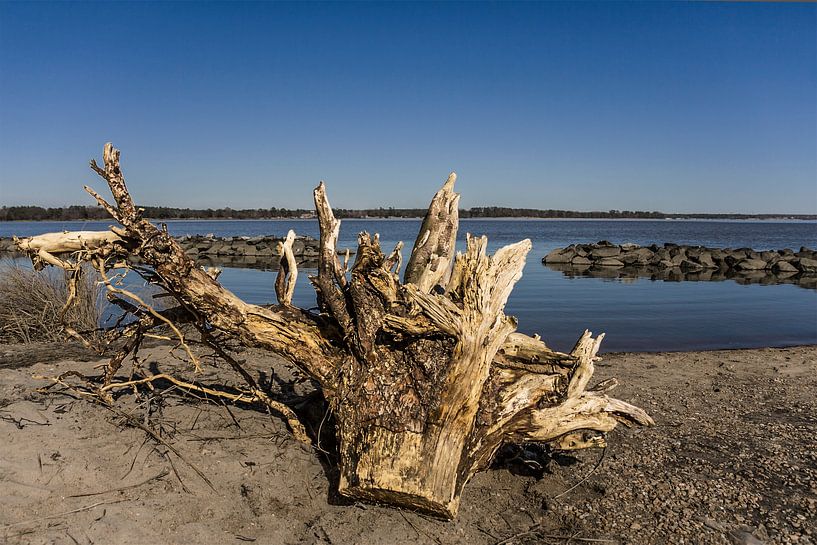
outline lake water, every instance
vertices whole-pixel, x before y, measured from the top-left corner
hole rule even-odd
[[[509,301],[505,312],[519,317],[519,331],[540,334],[551,347],[568,351],[584,328],[607,334],[602,351],[663,351],[817,344],[817,292],[792,285],[742,285],[731,281],[713,282],[662,282],[643,278],[627,280],[580,277],[570,278],[541,264],[541,258],[556,247],[605,240],[615,243],[632,242],[643,245],[668,242],[715,247],[766,249],[817,247],[817,222],[621,220],[461,220],[459,245],[463,244],[465,232],[488,236],[490,250],[529,237],[534,244],[522,277]],[[291,228],[301,235],[318,236],[316,220],[247,220],[243,221],[168,221],[168,230],[175,235],[212,233],[217,236],[283,235]],[[402,239],[410,249],[419,228],[420,220],[349,220],[343,220],[338,247],[355,247],[358,231],[379,232],[385,253]],[[274,303],[274,272],[226,268],[220,278],[223,284],[251,303]],[[0,222],[0,236],[23,236],[63,230],[106,230],[109,222]],[[301,273],[293,302],[301,307],[313,307],[316,299],[306,277],[310,270]]]

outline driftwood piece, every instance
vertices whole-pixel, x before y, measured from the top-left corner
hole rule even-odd
[[[297,262],[292,249],[296,236],[294,230],[289,230],[287,235],[283,242],[279,244],[280,263],[275,285],[276,294],[279,304],[287,306],[291,305],[298,274]]]
[[[458,206],[460,195],[453,192],[457,174],[452,172],[442,187],[433,198],[422,224],[407,264],[403,283],[412,283],[422,290],[427,291],[438,284],[444,285],[450,272],[450,267],[455,247],[458,225]]]
[[[313,192],[320,229],[320,258],[317,275],[310,278],[317,292],[319,314],[299,309],[291,305],[298,270],[290,248],[295,235],[291,230],[283,244],[276,291],[280,306],[265,307],[247,304],[219,284],[215,278],[196,265],[167,233],[141,216],[125,185],[119,163],[119,151],[107,143],[102,168],[92,161],[91,167],[106,181],[115,201],[111,204],[93,190],[87,189],[120,225],[96,238],[77,233],[56,233],[20,240],[17,245],[36,260],[69,269],[84,260],[110,268],[126,259],[140,263],[144,274],[194,316],[200,329],[226,332],[248,345],[264,348],[287,357],[319,383],[334,415],[339,448],[339,493],[350,497],[418,509],[445,517],[456,516],[463,487],[474,473],[487,467],[502,443],[535,441],[566,449],[604,446],[604,435],[621,422],[649,425],[653,422],[643,410],[606,396],[615,383],[608,381],[588,390],[602,337],[585,332],[569,355],[551,350],[539,338],[516,333],[516,319],[504,314],[504,306],[522,272],[531,244],[527,239],[487,255],[487,238],[467,235],[463,252],[455,254],[459,195],[453,192],[456,175],[452,173],[433,199],[407,262],[403,283],[399,278],[402,243],[385,256],[376,236],[360,233],[358,249],[351,270],[337,258],[336,247],[340,224],[331,210],[323,181]],[[153,316],[142,300],[129,301],[144,316]],[[251,383],[254,396],[264,394]]]

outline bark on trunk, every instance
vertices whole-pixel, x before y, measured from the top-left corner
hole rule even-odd
[[[399,279],[402,243],[386,256],[380,248],[378,236],[360,233],[358,250],[350,272],[335,251],[341,222],[334,217],[323,182],[313,191],[320,227],[320,259],[317,276],[310,278],[317,291],[319,315],[292,306],[291,299],[298,272],[290,251],[294,232],[284,241],[276,291],[280,305],[268,308],[244,303],[188,257],[171,236],[141,217],[128,192],[119,165],[119,151],[107,143],[102,168],[92,161],[92,168],[108,182],[115,205],[86,188],[120,225],[105,234],[59,233],[19,240],[18,244],[37,263],[71,268],[81,261],[91,261],[104,271],[127,257],[149,267],[157,283],[207,325],[239,337],[246,344],[265,348],[290,358],[320,384],[334,414],[340,454],[340,493],[346,496],[418,509],[449,518],[457,513],[463,486],[476,471],[486,468],[502,443],[539,441],[566,449],[604,446],[604,434],[621,422],[649,425],[653,422],[643,410],[605,395],[615,384],[611,380],[587,390],[602,337],[585,332],[570,355],[552,351],[539,339],[516,333],[516,320],[504,314],[504,305],[522,272],[531,244],[527,239],[500,249],[492,256],[486,253],[487,238],[467,235],[465,252],[455,255],[459,195],[455,193],[453,172],[431,202],[407,264],[403,283]]]

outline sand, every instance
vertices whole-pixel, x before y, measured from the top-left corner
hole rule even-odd
[[[646,408],[658,423],[652,429],[618,429],[610,435],[608,449],[556,454],[537,447],[507,448],[491,470],[479,474],[466,486],[458,519],[449,522],[382,506],[351,503],[333,493],[335,475],[330,419],[323,419],[322,401],[309,396],[310,386],[279,359],[254,350],[240,355],[267,379],[274,375],[276,388],[309,415],[313,430],[321,428],[321,448],[308,447],[291,439],[282,420],[252,406],[222,406],[196,399],[177,389],[138,396],[126,391],[117,401],[117,406],[157,429],[184,460],[127,423],[121,414],[64,394],[43,395],[34,390],[47,383],[31,375],[55,375],[73,368],[90,374],[102,361],[78,349],[51,345],[0,346],[0,543],[126,544],[161,543],[243,544],[544,543],[816,543],[817,535],[817,411],[813,408],[817,391],[817,347],[678,353],[607,354],[597,369],[596,380],[616,376],[622,383],[615,396]],[[160,345],[144,352],[146,365],[179,366]],[[230,372],[216,368],[199,377],[202,382],[225,382]],[[211,482],[212,488],[191,468],[191,463]]]

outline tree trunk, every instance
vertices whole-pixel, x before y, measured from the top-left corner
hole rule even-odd
[[[358,251],[350,271],[340,263],[335,249],[341,222],[334,217],[322,182],[313,192],[320,225],[320,259],[317,275],[310,278],[317,292],[319,314],[292,307],[291,298],[298,271],[291,253],[292,232],[284,242],[276,291],[280,305],[270,308],[247,304],[222,287],[213,276],[196,265],[169,234],[141,217],[127,190],[119,165],[119,151],[107,144],[104,153],[104,167],[90,164],[109,184],[115,205],[86,188],[120,225],[103,234],[73,233],[50,234],[17,241],[36,263],[72,268],[82,261],[92,261],[102,273],[127,257],[148,267],[150,278],[208,326],[237,336],[244,344],[266,348],[292,360],[320,384],[335,417],[340,457],[339,492],[346,496],[418,509],[448,518],[456,516],[463,486],[476,471],[486,468],[502,443],[543,442],[564,449],[604,446],[604,434],[621,422],[649,425],[653,422],[643,410],[605,395],[616,383],[611,380],[587,390],[602,335],[594,338],[586,331],[569,355],[550,350],[541,340],[516,333],[516,320],[504,314],[504,305],[522,272],[531,244],[527,239],[487,255],[487,238],[467,236],[465,253],[454,254],[458,223],[458,195],[452,191],[456,177],[453,172],[432,201],[408,260],[403,283],[399,279],[402,242],[387,256],[381,250],[377,234],[360,233]],[[158,315],[141,300],[135,301],[136,306]]]

